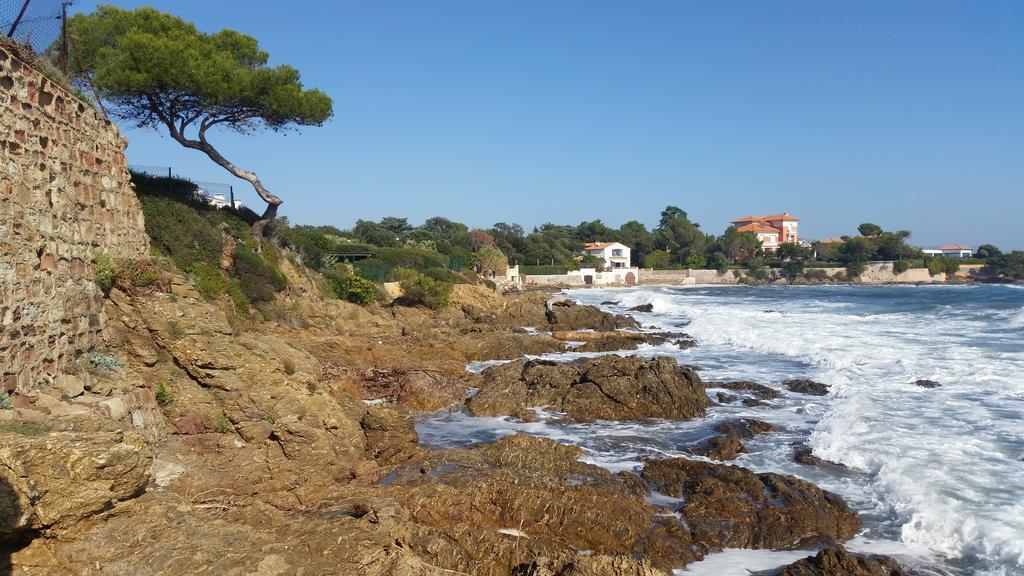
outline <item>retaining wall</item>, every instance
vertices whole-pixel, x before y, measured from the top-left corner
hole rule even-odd
[[[43,379],[53,378],[67,362],[99,343],[104,325],[102,294],[94,282],[93,260],[102,251],[117,259],[147,257],[149,246],[139,202],[133,191],[124,154],[126,143],[115,126],[87,105],[0,46],[0,389],[28,389]]]

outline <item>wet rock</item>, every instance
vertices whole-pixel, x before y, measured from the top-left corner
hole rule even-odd
[[[620,303],[617,301],[613,301],[608,300],[600,302],[600,305],[617,305]]]
[[[860,525],[860,518],[838,495],[822,490],[813,484],[794,477],[770,473],[757,474],[740,467],[681,459],[646,461],[642,476],[664,495],[687,498],[679,510],[696,540],[717,549],[730,547],[751,548],[775,548],[787,546],[809,535],[820,535],[839,540],[852,536]]]
[[[825,466],[839,468],[846,468],[845,465],[820,458],[814,455],[811,448],[803,443],[795,443],[793,451],[793,460],[798,463],[810,466]]]
[[[941,386],[941,384],[935,381],[926,379],[920,379],[912,383],[917,386],[928,389],[933,389]]]
[[[680,339],[675,341],[674,343],[677,348],[684,350],[691,348],[697,345],[697,341],[693,339],[690,339]]]
[[[690,448],[689,452],[695,455],[703,456],[713,460],[732,460],[739,454],[748,452],[741,440],[751,438],[762,433],[774,431],[775,429],[771,424],[762,421],[749,419],[722,422],[712,429],[719,434],[709,438]]]
[[[779,391],[764,385],[751,381],[734,381],[730,382],[710,382],[705,385],[710,388],[724,388],[730,390],[748,393],[756,399],[765,400],[778,398],[780,395]]]
[[[754,419],[740,419],[721,422],[715,426],[714,430],[722,434],[733,435],[744,439],[748,439],[760,434],[770,432],[776,431],[776,427],[767,422]]]
[[[728,404],[734,402],[737,398],[736,396],[723,392],[717,392],[716,397],[719,403],[724,404]]]
[[[706,457],[713,460],[719,460],[721,461],[734,459],[738,454],[747,452],[740,438],[735,435],[715,435],[690,448],[688,451],[692,454]]]
[[[629,308],[629,311],[641,312],[648,313],[653,312],[653,303],[647,303],[643,304]]]
[[[574,349],[580,352],[604,352],[633,350],[637,349],[642,341],[630,336],[624,337],[616,336],[586,342]],[[604,334],[617,334],[609,332]]]
[[[569,364],[542,361],[516,362],[490,368],[481,373],[484,384],[476,395],[467,402],[467,409],[475,415],[486,416],[513,415],[522,407],[548,406],[575,421],[612,420],[641,420],[649,418],[689,419],[702,416],[709,402],[699,376],[689,367],[679,365],[671,358],[661,357],[649,360],[638,357],[605,356]]]
[[[792,379],[784,382],[783,384],[790,392],[819,396],[823,396],[829,393],[829,386],[821,383],[806,379]]]
[[[841,545],[833,545],[822,550],[815,555],[798,561],[766,574],[772,576],[910,576],[910,572],[905,569],[890,557],[878,555],[864,555],[847,552]]]
[[[741,402],[744,406],[748,407],[752,407],[765,406],[769,404],[761,400],[754,398],[744,398]]]
[[[136,497],[144,490],[153,458],[141,437],[131,433],[91,433],[56,432],[37,436],[7,433],[0,438],[0,483],[10,487],[11,494],[0,505],[0,533],[9,533],[21,530],[65,529],[86,518],[111,508],[117,502]]]

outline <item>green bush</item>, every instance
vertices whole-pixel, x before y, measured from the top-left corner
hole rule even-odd
[[[795,259],[784,262],[781,267],[784,269],[790,278],[795,278],[803,273],[804,267],[804,261],[799,259]]]
[[[362,305],[366,305],[380,300],[381,294],[376,284],[370,281],[355,275],[344,275],[336,274],[327,278],[336,297],[354,303]]]
[[[169,288],[169,279],[162,269],[148,259],[120,259],[115,262],[115,271],[114,286],[123,291],[130,294],[143,290],[156,290],[166,292]]]
[[[0,391],[0,410],[10,410],[14,409],[13,402],[9,393],[5,390]]]
[[[238,245],[234,253],[234,263],[233,267],[234,275],[238,279],[241,289],[250,302],[255,303],[273,301],[275,293],[285,288],[287,284],[285,277],[257,254],[244,245]],[[274,250],[268,247],[268,251]]]
[[[866,268],[866,263],[859,261],[854,261],[849,263],[846,267],[846,274],[847,278],[852,279],[859,277],[864,272]]]
[[[173,401],[173,398],[165,382],[161,381],[157,386],[154,393],[155,399],[158,405],[166,405]]]
[[[365,261],[369,263],[389,265],[396,268],[405,268],[420,271],[435,268],[448,268],[449,258],[433,250],[421,248],[379,248],[374,257]]]
[[[399,303],[412,306],[421,305],[437,310],[444,308],[450,300],[452,285],[435,279],[410,269],[400,269],[396,271],[400,280],[400,285],[403,291],[403,296],[399,299]]]
[[[893,263],[893,272],[896,274],[900,274],[907,271],[911,268],[911,262],[906,260],[898,260]]]
[[[421,273],[429,277],[439,281],[451,284],[468,284],[472,282],[462,275],[451,271],[446,268],[432,268],[421,271]]]
[[[960,263],[959,259],[942,256],[927,259],[927,267],[931,275],[934,275],[942,273],[953,274],[959,270]]]
[[[238,312],[249,313],[251,303],[239,284],[238,280],[227,276],[218,268],[205,262],[201,262],[194,265],[190,271],[192,279],[201,295],[209,299],[214,299],[222,295],[228,295]]]
[[[824,281],[828,279],[828,274],[825,270],[819,269],[805,269],[803,272],[803,276],[807,279],[817,281]]]
[[[96,285],[107,295],[114,285],[116,275],[114,263],[112,258],[108,253],[104,252],[97,255],[94,262],[94,277]]]

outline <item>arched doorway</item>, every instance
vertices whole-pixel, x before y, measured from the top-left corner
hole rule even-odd
[[[635,285],[636,283],[636,277],[634,273],[632,272],[628,272],[625,276],[625,283],[628,285]]]

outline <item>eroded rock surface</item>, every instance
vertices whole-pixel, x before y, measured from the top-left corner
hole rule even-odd
[[[482,373],[483,384],[479,392],[467,402],[467,409],[477,416],[513,415],[520,407],[547,406],[576,421],[611,420],[640,420],[651,418],[689,419],[702,416],[709,403],[699,376],[691,368],[679,365],[671,358],[661,357],[650,360],[637,357],[623,357],[612,355],[570,364],[543,361],[518,361],[490,368]]]
[[[749,548],[775,548],[788,546],[808,536],[817,535],[839,540],[851,537],[860,525],[860,519],[838,495],[822,490],[813,484],[793,477],[770,473],[757,474],[740,467],[681,459],[646,461],[642,476],[660,492],[669,496],[686,498],[679,509],[696,540],[718,549],[730,547]]]
[[[815,555],[785,566],[778,570],[770,572],[770,576],[911,576],[910,572],[905,569],[890,557],[878,555],[864,555],[847,552],[842,546],[834,545],[822,550]]]
[[[784,382],[783,385],[790,391],[796,393],[819,396],[827,395],[829,391],[829,386],[821,383],[806,379],[792,379]]]

